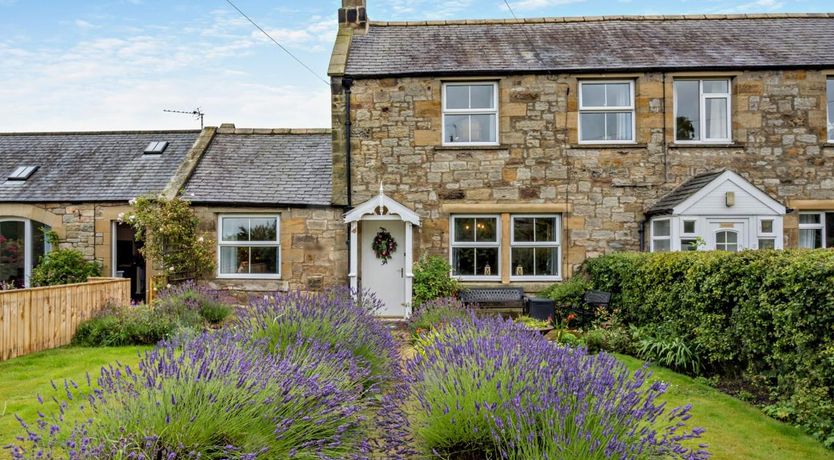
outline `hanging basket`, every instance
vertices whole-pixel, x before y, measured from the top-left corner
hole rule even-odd
[[[394,252],[396,252],[397,247],[397,243],[388,230],[381,226],[373,240],[372,247],[377,258],[381,260],[383,265],[388,263],[386,262],[391,259]]]

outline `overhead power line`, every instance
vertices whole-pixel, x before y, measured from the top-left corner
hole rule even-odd
[[[329,86],[330,84],[327,80],[323,78],[315,71],[274,38],[264,29],[259,25],[230,0],[224,0],[233,8],[276,45],[317,78]]]

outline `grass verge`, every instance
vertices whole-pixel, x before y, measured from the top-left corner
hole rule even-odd
[[[118,361],[133,366],[139,361],[137,354],[151,348],[142,346],[129,346],[127,347],[104,347],[98,348],[76,347],[65,347],[32,354],[0,363],[0,458],[10,458],[8,451],[1,448],[12,442],[23,432],[14,415],[18,415],[28,422],[34,422],[41,407],[35,398],[39,393],[45,400],[54,394],[61,401],[64,379],[71,379],[86,388],[86,372],[95,381],[102,366]],[[60,391],[53,390],[50,381],[54,381]]]
[[[672,408],[689,403],[693,405],[691,425],[702,427],[707,430],[701,441],[709,445],[708,449],[715,460],[744,459],[750,460],[763,459],[800,460],[810,459],[823,460],[834,460],[834,452],[824,448],[822,444],[796,427],[775,420],[767,416],[754,406],[725,394],[714,388],[696,382],[691,378],[657,366],[651,366],[652,380],[660,380],[671,384],[664,398]],[[626,355],[615,355],[633,371],[643,365],[641,360]]]

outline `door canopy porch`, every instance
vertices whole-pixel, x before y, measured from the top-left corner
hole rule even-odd
[[[397,292],[395,301],[389,300],[379,315],[407,317],[410,313],[413,278],[413,259],[412,255],[413,241],[413,226],[420,226],[420,218],[415,212],[384,194],[381,184],[379,194],[344,214],[344,222],[350,225],[350,270],[348,275],[351,289],[355,292],[360,288],[359,277],[360,273],[365,272],[365,277],[362,281],[362,289],[378,293],[384,290],[388,293]],[[395,265],[400,264],[401,269],[392,273],[399,273],[395,278],[401,281],[401,285],[395,285],[383,276],[368,275],[368,268],[380,268],[367,265],[380,263],[370,254],[370,243],[359,235],[361,221],[392,221],[403,222],[402,229],[404,240],[398,249],[400,259],[387,265],[388,270],[396,270]],[[390,276],[391,272],[382,272],[382,275]]]
[[[416,226],[420,226],[420,218],[414,211],[392,199],[384,193],[382,185],[380,185],[380,190],[378,195],[355,207],[344,216],[345,223],[352,223],[364,220],[390,220],[396,218]]]

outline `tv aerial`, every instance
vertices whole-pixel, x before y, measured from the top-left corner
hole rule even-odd
[[[184,111],[167,109],[163,109],[163,112],[170,113],[182,114],[191,115],[196,119],[200,119],[200,126],[202,130],[204,126],[204,112],[202,112],[200,107],[198,107],[191,111]]]

